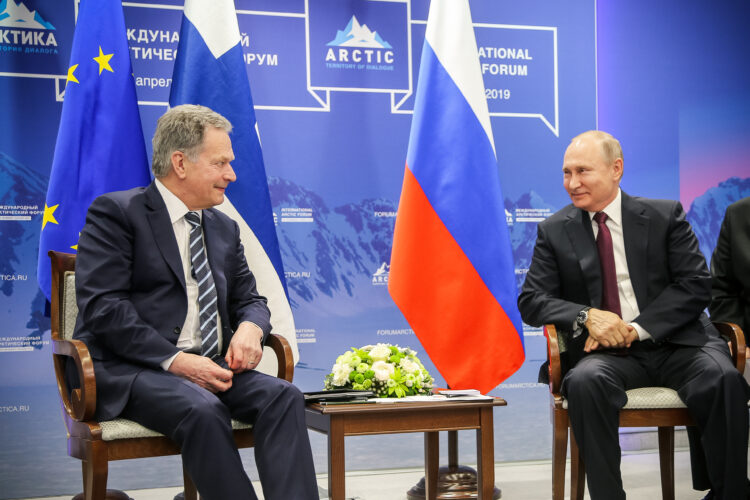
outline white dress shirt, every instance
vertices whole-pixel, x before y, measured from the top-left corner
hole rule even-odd
[[[641,341],[652,338],[650,334],[637,323],[632,322],[640,313],[632,284],[630,279],[625,250],[624,235],[622,221],[622,194],[619,188],[616,198],[606,207],[602,210],[607,216],[606,224],[611,233],[613,246],[618,291],[623,321],[633,326],[636,330]],[[590,216],[595,238],[598,234],[598,223],[593,218],[597,212],[588,212]]]
[[[184,217],[189,211],[188,207],[157,178],[155,184],[165,203],[170,219],[181,258],[187,293],[187,314],[176,346],[183,351],[190,350],[200,354],[202,340],[200,330],[198,298],[198,284],[191,271],[192,265],[190,255],[190,224]],[[218,348],[220,353],[222,348],[221,319],[217,314]],[[163,369],[168,370],[177,354],[160,363]],[[202,221],[202,211],[198,210],[197,212]]]

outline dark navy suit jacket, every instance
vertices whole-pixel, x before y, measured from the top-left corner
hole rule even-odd
[[[154,183],[148,186],[99,196],[91,205],[79,241],[76,265],[76,291],[79,314],[73,336],[87,344],[94,362],[97,390],[97,418],[112,419],[121,413],[128,400],[131,384],[142,369],[161,369],[161,362],[179,352],[176,344],[187,313],[187,299],[184,275],[180,255],[166,206]],[[270,314],[264,297],[258,295],[254,278],[246,262],[237,224],[218,210],[206,208],[203,212],[203,227],[208,256],[218,294],[218,308],[222,325],[222,347],[225,354],[234,331],[241,321],[252,321],[264,331],[264,340],[270,331]]]
[[[695,236],[679,202],[632,197],[622,192],[622,222],[628,270],[640,312],[639,316],[633,320],[650,333],[654,341],[696,346],[703,346],[712,339],[718,341],[720,336],[704,312],[710,301],[711,277]],[[599,258],[589,213],[570,204],[540,223],[533,258],[518,303],[523,320],[529,325],[538,326],[551,323],[564,332],[570,331],[579,311],[586,306],[600,308],[602,287]],[[567,368],[571,367],[583,356],[583,346],[587,334],[568,342]]]
[[[716,247],[711,260],[711,270],[713,278],[712,289],[712,301],[709,308],[712,319],[736,323],[742,328],[746,336],[750,335],[750,196],[734,203],[728,207],[721,227]]]

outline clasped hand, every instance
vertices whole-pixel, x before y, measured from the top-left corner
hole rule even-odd
[[[262,347],[261,343],[263,334],[259,327],[251,323],[242,322],[234,334],[229,344],[225,360],[229,369],[225,369],[209,358],[191,353],[182,352],[177,355],[170,366],[169,371],[190,381],[214,393],[223,392],[231,388],[233,373],[240,373],[255,368],[261,360],[262,354]]]
[[[638,340],[638,334],[634,327],[625,323],[617,314],[599,309],[591,308],[588,312],[588,318],[586,325],[589,335],[585,342],[584,351],[589,352],[604,348],[629,348],[633,341]]]

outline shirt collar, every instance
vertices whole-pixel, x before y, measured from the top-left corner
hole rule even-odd
[[[190,211],[186,205],[157,178],[155,181],[156,186],[164,201],[170,217],[170,222],[173,224],[182,219]],[[199,217],[202,217],[202,210],[197,210]]]
[[[622,197],[621,195],[622,193],[620,188],[618,188],[617,194],[614,200],[601,211],[606,213],[608,219],[618,226],[622,226]],[[592,220],[597,212],[587,212]]]

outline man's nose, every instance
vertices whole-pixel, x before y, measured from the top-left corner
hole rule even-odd
[[[578,175],[574,174],[570,174],[569,178],[568,179],[568,186],[570,189],[574,189],[580,185],[580,183]]]
[[[227,169],[224,175],[225,179],[229,181],[230,182],[234,182],[236,179],[236,175],[231,165],[232,164],[227,164]]]

